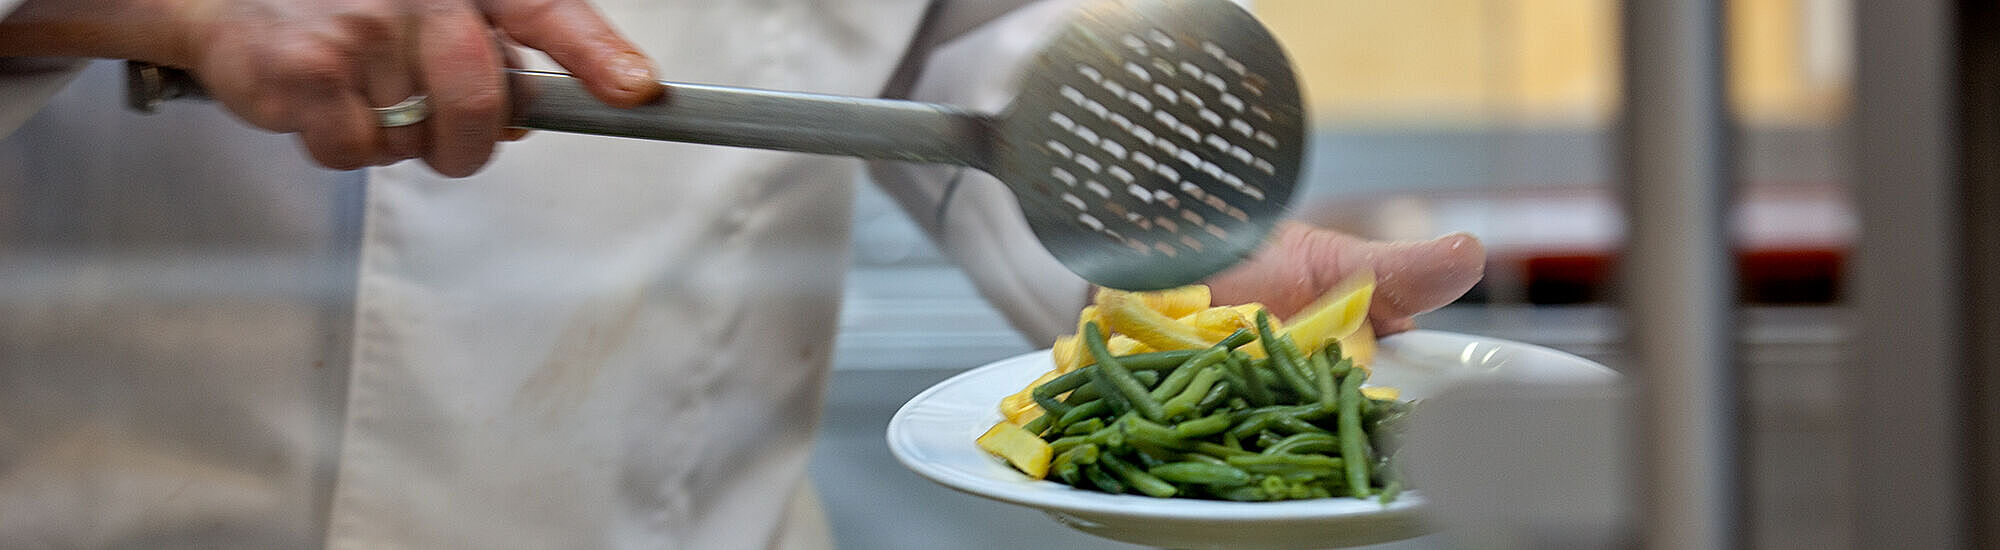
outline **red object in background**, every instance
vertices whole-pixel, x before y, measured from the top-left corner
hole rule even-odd
[[[1738,298],[1740,302],[1751,304],[1823,304],[1837,301],[1848,252],[1844,249],[1828,247],[1748,250],[1737,253]],[[1606,301],[1614,297],[1611,291],[1616,277],[1615,261],[1611,253],[1571,253],[1526,254],[1516,260],[1528,303],[1542,305],[1573,304]],[[1496,265],[1488,269],[1512,269],[1516,266]]]
[[[1840,248],[1794,248],[1790,249],[1755,250],[1738,253],[1740,301],[1746,303],[1769,304],[1809,304],[1830,303],[1840,299],[1840,290],[1848,251]]]
[[[1571,304],[1604,301],[1611,298],[1609,290],[1614,274],[1610,254],[1552,254],[1531,256],[1522,261],[1523,284],[1529,303],[1544,305]]]

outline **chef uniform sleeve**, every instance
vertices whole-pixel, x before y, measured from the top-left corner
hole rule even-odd
[[[980,170],[941,165],[894,162],[870,162],[869,178],[896,200],[942,251],[959,265],[978,289],[1032,344],[1049,345],[1059,336],[1073,331],[1077,313],[1085,303],[1091,286],[1059,263],[1035,238],[1008,187]],[[994,2],[990,0],[947,0],[934,7],[933,17],[913,47],[906,68],[914,61],[916,71],[902,71],[910,82],[892,82],[887,96],[968,107],[985,112],[998,112],[1012,100],[1018,71],[1075,1],[1063,0],[1031,2]],[[1023,4],[1006,10],[997,4]]]
[[[11,58],[0,57],[0,139],[8,136],[39,109],[52,96],[69,82],[83,66],[84,61],[79,59]],[[26,0],[0,0],[0,19],[3,19]]]

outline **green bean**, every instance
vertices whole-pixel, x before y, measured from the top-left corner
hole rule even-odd
[[[1258,433],[1275,427],[1284,429],[1287,433],[1326,432],[1303,418],[1307,416],[1295,407],[1274,408],[1260,409],[1233,412],[1240,421],[1226,432],[1240,440],[1254,436]],[[1241,413],[1251,413],[1246,416]]]
[[[1277,397],[1277,393],[1283,386],[1283,381],[1276,371],[1268,357],[1254,360],[1249,366],[1251,371],[1257,378],[1259,382],[1273,393],[1273,402],[1283,401]]]
[[[1265,447],[1261,454],[1290,454],[1327,453],[1337,450],[1338,440],[1333,435],[1325,433],[1298,433],[1283,439],[1273,445]]]
[[[1161,380],[1161,375],[1160,371],[1132,371],[1133,378],[1139,382],[1142,387],[1151,387],[1157,384]]]
[[[1101,429],[1105,426],[1104,422],[1101,418],[1091,417],[1083,420],[1065,425],[1061,433],[1065,436],[1086,435]],[[1078,407],[1077,410],[1083,410],[1087,407],[1101,409],[1109,409],[1104,406],[1093,406],[1088,404],[1084,407]],[[1102,405],[1102,400],[1091,402],[1095,405]]]
[[[1100,399],[1102,396],[1090,382],[1089,374],[1086,369],[1079,369],[1068,374],[1080,373],[1086,379],[1084,384],[1068,393],[1063,399],[1063,403],[1072,407]]]
[[[1112,427],[1107,427],[1087,434],[1061,437],[1049,443],[1052,452],[1059,453],[1084,444],[1093,444],[1106,448],[1117,448],[1125,445],[1125,436],[1122,430]]]
[[[1162,405],[1162,420],[1181,417],[1196,411],[1198,402],[1221,377],[1223,368],[1218,365],[1209,365],[1196,374],[1186,387]]]
[[[1052,415],[1045,413],[1032,420],[1027,425],[1023,425],[1023,429],[1039,437],[1053,424],[1054,419]]]
[[[1150,395],[1157,400],[1166,401],[1184,390],[1203,369],[1220,362],[1228,356],[1230,349],[1222,344],[1205,349],[1173,372],[1151,391]],[[1240,328],[1237,334],[1245,333]]]
[[[1134,373],[1145,371],[1161,371],[1174,369],[1201,353],[1202,349],[1187,349],[1183,350],[1160,351],[1140,353],[1117,357],[1120,364]]]
[[[1060,456],[1056,461],[1052,462],[1051,468],[1051,472],[1059,482],[1073,486],[1078,486],[1083,480],[1081,469],[1079,466],[1070,461],[1063,461]]]
[[[1271,412],[1265,412],[1244,417],[1224,433],[1230,438],[1239,441],[1245,438],[1252,437],[1268,428],[1279,413]]]
[[[1227,466],[1226,461],[1219,457],[1208,454],[1196,452],[1186,454],[1182,457],[1183,461],[1192,462],[1198,462],[1210,464]]]
[[[1317,401],[1321,395],[1312,367],[1306,357],[1297,350],[1289,336],[1281,334],[1275,344],[1275,357],[1283,357],[1282,361],[1275,359],[1272,363],[1282,379],[1305,401]]]
[[[1068,413],[1071,406],[1056,397],[1060,394],[1071,391],[1083,386],[1089,382],[1089,374],[1080,369],[1061,375],[1033,388],[1030,392],[1032,399],[1049,415],[1060,417]]]
[[[1080,468],[1096,463],[1100,456],[1099,446],[1087,443],[1060,453],[1056,455],[1056,459],[1052,463],[1051,468],[1062,481],[1073,486],[1080,486],[1085,479]]]
[[[1211,386],[1210,390],[1196,402],[1194,415],[1205,416],[1224,406],[1229,399],[1234,396],[1234,387],[1228,378],[1231,371],[1223,366],[1221,370],[1225,379]]]
[[[1332,366],[1323,353],[1307,359],[1315,375],[1316,390],[1320,395],[1319,403],[1322,409],[1333,410],[1338,406],[1340,395],[1337,391],[1338,379],[1334,378]]]
[[[1053,412],[1058,416],[1063,416],[1073,407],[1099,398],[1097,389],[1090,385],[1090,372],[1085,371],[1097,365],[1093,363],[1055,377],[1031,389],[1028,395],[1046,412]],[[1148,386],[1160,381],[1160,365],[1177,366],[1193,356],[1183,349],[1175,352],[1149,352],[1118,358],[1141,384]],[[1067,397],[1057,401],[1055,396],[1061,396],[1068,391]],[[1135,366],[1142,366],[1143,370],[1131,370]],[[1175,360],[1169,365],[1168,360]]]
[[[1240,381],[1232,377],[1232,383],[1252,406],[1266,406],[1272,404],[1272,397],[1261,376],[1252,370],[1256,363],[1245,353],[1239,351],[1231,353],[1226,362]]]
[[[1173,496],[1179,492],[1175,486],[1110,454],[1101,455],[1099,462],[1113,474],[1128,485],[1146,495],[1161,498],[1165,498]]]
[[[1094,322],[1086,323],[1084,334],[1086,345],[1097,359],[1093,378],[1106,383],[1110,388],[1100,388],[1100,391],[1114,389],[1123,395],[1133,409],[1148,419],[1161,422],[1164,418],[1161,406],[1118,360],[1112,356],[1106,348],[1102,334],[1098,330]]]
[[[1091,452],[1089,462],[1094,462],[1096,458],[1096,447],[1091,445],[1077,447],[1056,455],[1051,464],[1051,471],[1063,482],[1073,486],[1078,484],[1082,478],[1078,459],[1081,454],[1080,451],[1087,447]]]
[[[1313,401],[1319,400],[1312,382],[1306,378],[1300,370],[1301,366],[1295,364],[1287,350],[1288,337],[1275,336],[1270,327],[1269,314],[1261,309],[1257,314],[1255,323],[1264,346],[1267,358],[1281,381],[1295,392]]]
[[[1264,376],[1260,376],[1258,363],[1245,352],[1231,352],[1230,357],[1230,367],[1243,376],[1242,393],[1255,406],[1267,406],[1272,403],[1269,385],[1264,383]]]
[[[1074,456],[1073,461],[1080,465],[1094,464],[1098,461],[1102,453],[1101,449],[1097,444],[1091,443],[1087,443],[1072,449]]]
[[[1149,468],[1148,473],[1160,479],[1173,482],[1212,485],[1244,485],[1250,483],[1251,476],[1242,470],[1228,465],[1193,461],[1184,461],[1165,464]]]
[[[1257,485],[1273,498],[1280,498],[1288,492],[1293,483],[1278,475],[1264,475]]]
[[[1229,417],[1228,413],[1217,413],[1211,415],[1178,423],[1171,428],[1175,435],[1184,438],[1200,438],[1222,432],[1230,427]]]
[[[1328,359],[1332,361],[1331,370],[1331,374],[1337,378],[1344,378],[1353,368],[1354,363],[1352,358],[1342,357],[1336,360]],[[1337,357],[1332,354],[1327,357]]]
[[[1254,474],[1309,474],[1313,476],[1328,476],[1340,471],[1344,463],[1344,459],[1320,455],[1307,455],[1277,454],[1271,455],[1252,454],[1231,456],[1224,458],[1228,464]]]
[[[1068,396],[1063,399],[1064,403],[1073,406],[1081,405],[1090,401],[1098,400],[1103,397],[1095,384],[1087,383],[1082,386],[1069,392]],[[1159,371],[1134,371],[1132,375],[1144,385],[1150,386],[1159,380]],[[1081,370],[1072,372],[1083,372],[1087,378],[1090,373]]]
[[[1316,403],[1307,405],[1280,405],[1241,410],[1232,412],[1234,418],[1241,420],[1260,414],[1280,414],[1292,416],[1304,420],[1316,420],[1329,415],[1333,412],[1320,409]]]
[[[1346,461],[1345,465],[1349,494],[1358,498],[1365,498],[1370,495],[1369,454],[1367,437],[1362,428],[1360,406],[1363,399],[1359,391],[1367,372],[1354,368],[1339,386],[1340,398],[1337,422],[1342,458]]]
[[[1208,348],[1188,361],[1170,371],[1149,393],[1156,400],[1164,401],[1176,394],[1190,382],[1199,369],[1215,361],[1215,348]]]
[[[1126,486],[1112,475],[1104,471],[1100,466],[1104,458],[1111,455],[1100,455],[1099,463],[1088,464],[1082,468],[1085,477],[1100,489],[1108,493],[1121,494],[1126,492]]]
[[[1085,371],[1090,375],[1091,379],[1090,387],[1100,394],[1100,400],[1105,402],[1112,415],[1122,415],[1133,411],[1133,406],[1123,393],[1118,390],[1110,379],[1099,369],[1094,366]]]
[[[1294,416],[1281,414],[1274,416],[1272,421],[1268,428],[1288,434],[1313,433],[1332,433],[1324,428]]]
[[[1394,480],[1388,482],[1381,491],[1379,501],[1381,505],[1386,506],[1396,498],[1404,489],[1402,482],[1399,480]]]
[[[1231,456],[1248,455],[1257,454],[1239,447],[1232,447],[1205,441],[1196,441],[1192,443],[1193,451],[1224,458]]]
[[[1127,417],[1118,423],[1127,439],[1141,442],[1147,445],[1169,449],[1180,450],[1193,450],[1192,441],[1182,437],[1171,428],[1137,417]]]
[[[1101,442],[1101,446],[1108,450],[1120,450],[1128,447],[1128,438],[1126,432],[1123,430],[1111,425],[1117,423],[1114,421],[1105,428],[1091,434],[1097,437]]]
[[[1086,405],[1092,401],[1106,401],[1100,408],[1087,411],[1090,416],[1117,416],[1131,411],[1129,403],[1122,399],[1122,395],[1116,391],[1102,392],[1094,377],[1091,382],[1070,392],[1064,403],[1072,406],[1072,414],[1075,408]],[[1159,375],[1158,371],[1138,371],[1131,374],[1142,385],[1150,385],[1158,381]],[[1080,421],[1084,416],[1072,417],[1065,413],[1064,418],[1074,418]],[[1095,369],[1093,364],[1092,368],[1081,371],[1088,375]]]
[[[1249,328],[1239,328],[1228,336],[1218,342],[1216,345],[1230,351],[1254,341],[1258,338],[1257,332]]]
[[[1110,403],[1104,399],[1098,399],[1072,407],[1070,411],[1062,415],[1057,421],[1057,425],[1065,427],[1089,419],[1105,416],[1111,412]]]

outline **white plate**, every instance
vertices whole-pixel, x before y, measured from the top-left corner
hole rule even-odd
[[[1410,491],[1386,506],[1372,499],[1341,498],[1253,503],[1115,495],[1076,489],[1053,481],[1032,480],[976,446],[975,439],[1000,419],[996,404],[1053,367],[1045,350],[1005,359],[956,375],[915,396],[893,416],[886,433],[889,447],[898,460],[918,474],[950,488],[978,496],[1042,510],[1060,523],[1106,538],[1165,548],[1323,548],[1365,545],[1413,537],[1427,532],[1419,516],[1424,504],[1420,491]],[[1494,377],[1559,383],[1604,381],[1617,376],[1601,365],[1563,352],[1517,342],[1419,329],[1383,339],[1371,383],[1399,387],[1406,399],[1428,397],[1463,377]]]

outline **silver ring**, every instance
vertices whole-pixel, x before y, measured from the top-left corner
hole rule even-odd
[[[417,124],[426,119],[430,111],[426,95],[419,94],[409,97],[394,105],[387,107],[371,108],[376,117],[378,126],[386,128],[402,127]]]

